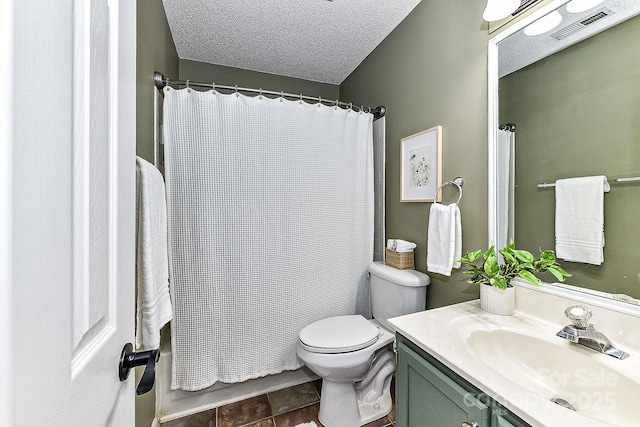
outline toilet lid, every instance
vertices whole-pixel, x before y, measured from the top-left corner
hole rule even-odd
[[[299,335],[300,341],[307,350],[318,353],[341,353],[360,350],[369,346],[376,341],[379,333],[379,328],[360,315],[347,315],[345,316],[337,316],[324,319],[315,322],[302,329]]]

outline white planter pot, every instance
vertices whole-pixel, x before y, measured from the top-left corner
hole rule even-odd
[[[488,285],[480,285],[480,289],[481,309],[490,313],[504,316],[513,315],[515,311],[515,287],[509,287],[504,290]]]

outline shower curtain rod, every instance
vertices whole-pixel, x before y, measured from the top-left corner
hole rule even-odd
[[[155,85],[161,92],[165,86],[173,86],[173,85],[189,87],[206,87],[214,89],[220,89],[238,92],[254,93],[264,95],[273,95],[282,97],[313,101],[341,107],[358,108],[362,111],[370,112],[374,115],[374,119],[382,118],[386,113],[386,109],[383,105],[375,108],[359,106],[337,100],[331,100],[318,97],[313,97],[300,94],[295,94],[278,91],[267,90],[234,86],[222,85],[214,83],[191,82],[190,80],[175,80],[167,78],[160,72],[155,71],[153,77]]]
[[[511,132],[515,132],[516,130],[516,124],[510,123],[505,124],[499,125],[499,129],[502,130],[510,131]]]

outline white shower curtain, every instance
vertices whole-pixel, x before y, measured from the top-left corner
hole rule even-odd
[[[498,130],[497,169],[497,238],[496,247],[500,249],[507,245],[514,237],[515,230],[514,211],[515,205],[514,200],[515,194],[515,132],[507,130]]]
[[[164,106],[164,132],[170,255],[170,278],[174,317],[172,324],[172,389],[199,390],[220,381],[230,383],[295,369],[303,365],[296,354],[298,332],[307,324],[327,316],[358,313],[369,315],[369,296],[366,272],[373,255],[373,203],[372,114],[297,101],[167,88]]]

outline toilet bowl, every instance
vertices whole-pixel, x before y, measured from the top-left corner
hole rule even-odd
[[[430,281],[427,275],[413,270],[399,270],[377,262],[369,266],[373,319],[367,319],[360,315],[334,316],[314,322],[300,331],[297,353],[303,363],[323,379],[320,402],[319,421],[326,427],[353,427],[363,425],[387,415],[392,409],[390,386],[396,363],[392,345],[395,339],[395,332],[387,322],[387,318],[424,310],[426,299],[426,287]]]

